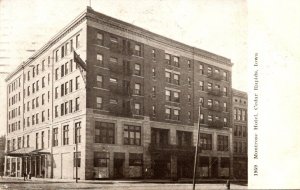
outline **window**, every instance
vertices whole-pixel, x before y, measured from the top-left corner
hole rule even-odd
[[[246,121],[246,111],[244,110],[242,110],[242,121]]]
[[[69,82],[69,88],[70,90],[69,89],[70,93],[73,91],[73,81],[72,78]]]
[[[29,142],[30,138],[29,140],[29,135],[27,135],[27,141],[26,145],[28,145],[25,147],[29,147]]]
[[[94,152],[94,167],[108,167],[109,159],[109,152]]]
[[[76,40],[75,47],[78,48],[80,47],[80,35],[79,33],[76,37]]]
[[[32,93],[35,93],[35,83],[33,83],[32,86]]]
[[[103,105],[103,101],[102,97],[96,97],[96,108],[98,109],[102,109]]]
[[[68,89],[69,85],[67,81],[64,86],[65,87],[64,92],[65,90],[65,95],[69,94],[68,93]]]
[[[45,148],[44,139],[44,131],[42,131],[41,134],[41,148],[44,149]]]
[[[225,102],[223,103],[224,111],[228,111],[227,108],[227,103]]]
[[[127,145],[141,145],[141,127],[139,126],[128,125],[124,125],[124,144]]]
[[[77,167],[75,166],[80,167],[81,165],[81,152],[74,152],[74,160],[73,158],[74,162],[74,165],[72,166]]]
[[[64,86],[64,84],[61,84],[61,88],[60,93],[61,91],[61,96],[64,96],[65,91]]]
[[[20,149],[21,147],[21,141],[22,143],[21,138],[22,137],[18,137],[18,139],[17,148]]]
[[[75,79],[75,89],[78,90],[79,88],[79,77],[78,75]]]
[[[180,101],[179,92],[173,92],[173,101],[178,102]]]
[[[137,83],[135,83],[135,85],[134,94],[139,95],[141,95],[141,84]]]
[[[191,113],[192,112],[188,111],[188,119],[190,122],[191,118]]]
[[[152,68],[152,77],[155,78],[156,76],[156,72],[155,68]]]
[[[225,70],[223,73],[223,79],[227,81],[228,80],[227,73]]]
[[[228,126],[227,119],[225,116],[223,122],[224,120],[224,127],[228,127],[227,124]]]
[[[189,103],[191,103],[191,95],[189,94],[188,93],[187,98]]]
[[[97,54],[97,63],[99,63],[99,65],[103,65],[103,55],[101,54]]]
[[[178,85],[179,85],[179,75],[178,74],[174,74],[173,76],[174,80],[174,83]]]
[[[69,71],[68,68],[69,68],[68,63],[67,61],[65,64],[65,75],[67,75]]]
[[[53,146],[58,146],[58,128],[54,128],[53,131]]]
[[[141,65],[136,63],[134,67],[134,74],[140,76],[141,74]]]
[[[69,43],[66,43],[65,46],[65,54],[68,55],[69,53]]]
[[[189,60],[188,59],[187,63],[189,70],[191,67],[191,61]]]
[[[113,43],[118,43],[118,39],[115,37],[110,37],[110,41]]]
[[[174,65],[177,67],[179,67],[179,57],[174,57]]]
[[[65,106],[64,111],[65,109],[65,115],[68,114],[68,101],[64,103],[64,108]]]
[[[155,60],[156,58],[156,54],[155,49],[152,49],[152,60]]]
[[[58,106],[55,106],[55,117],[58,117]]]
[[[203,74],[203,65],[201,63],[199,66],[199,73],[202,74]]]
[[[45,86],[45,77],[43,77],[42,80],[42,88],[46,87]]]
[[[39,147],[39,135],[40,134],[36,133],[36,149],[40,148]]]
[[[208,122],[212,122],[212,115],[208,115]]]
[[[212,100],[210,99],[208,99],[208,107],[212,107]]]
[[[95,143],[101,143],[114,144],[115,132],[115,124],[113,123],[102,122],[96,121],[95,124]]]
[[[65,55],[65,50],[64,52],[65,49],[63,45],[61,48],[61,57],[62,59]]]
[[[171,119],[171,109],[170,108],[167,108],[165,109],[166,119]]]
[[[142,55],[141,50],[141,45],[135,44],[135,55],[140,56]]]
[[[171,62],[171,55],[169,54],[165,54],[165,59],[168,65],[169,64],[170,66]]]
[[[61,104],[61,109],[60,110],[61,112],[61,116],[63,116],[65,112],[64,109],[64,103]]]
[[[227,87],[224,87],[223,90],[224,95],[227,96]]]
[[[97,87],[98,87],[102,88],[103,86],[103,76],[99,75],[97,75]]]
[[[58,79],[59,68],[55,69],[55,80],[59,80]]]
[[[212,68],[210,67],[206,68],[208,69],[207,72],[208,75],[211,75],[212,73]]]
[[[200,123],[202,123],[203,125],[204,121],[204,116],[201,112],[200,117]]]
[[[212,150],[212,136],[211,134],[201,133],[200,134],[200,143],[199,141],[202,150]]]
[[[208,90],[212,90],[212,83],[207,83],[207,88]]]
[[[75,100],[75,111],[78,111],[80,107],[80,101],[78,96]]]
[[[72,108],[73,104],[73,101],[71,100],[69,100],[69,113],[72,113],[73,111],[73,106]]]
[[[166,100],[167,101],[171,101],[171,91],[169,90],[165,90]]]
[[[102,46],[103,46],[103,34],[98,32],[97,35],[97,43]]]
[[[169,72],[165,72],[166,82],[171,83],[171,73]]]
[[[143,163],[143,154],[133,153],[129,153],[129,167],[132,166],[138,166],[142,167]]]
[[[118,104],[118,100],[116,99],[110,99],[110,104]]]
[[[46,121],[45,120],[45,111],[42,111],[42,122]]]
[[[81,122],[76,122],[75,125],[75,145],[77,143],[81,143]]]
[[[153,105],[152,108],[152,116],[155,117],[156,115],[156,106]]]
[[[35,67],[32,67],[32,76],[34,79],[35,75]]]
[[[155,98],[156,96],[156,87],[154,85],[152,88],[152,97]]]
[[[65,73],[65,65],[61,65],[61,77],[63,77]]]
[[[189,76],[188,78],[188,85],[191,86],[192,84],[191,78]]]
[[[110,78],[110,82],[115,83],[117,83],[117,78]]]
[[[139,103],[135,103],[134,106],[134,110],[136,115],[141,115],[141,104]]]
[[[27,75],[28,79],[27,79],[29,82],[30,78],[30,71],[28,71]]]
[[[63,127],[63,145],[68,145],[69,143],[69,127],[70,126],[66,125],[64,126]]]
[[[173,112],[174,116],[174,120],[180,120],[180,110],[176,109],[174,109]]]
[[[56,87],[55,90],[55,99],[59,98],[58,97],[58,87]]]
[[[228,142],[228,136],[219,135],[217,136],[218,146],[218,151],[229,151]]]

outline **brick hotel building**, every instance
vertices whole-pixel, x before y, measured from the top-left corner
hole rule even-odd
[[[233,111],[233,146],[233,175],[235,178],[242,179],[247,179],[248,177],[248,137],[247,114],[248,98],[247,93],[234,89],[232,89],[232,95],[233,99],[232,103]]]
[[[142,177],[163,178],[187,178],[192,177],[193,162],[197,136],[198,118],[200,118],[201,135],[198,171],[198,176],[205,178],[220,178],[232,175],[232,109],[231,74],[232,64],[230,60],[209,52],[183,44],[97,12],[89,7],[31,57],[7,77],[7,138],[5,168],[5,175],[21,177],[24,171],[35,177],[60,178],[74,178],[77,164],[79,179],[118,178],[138,178]],[[201,111],[199,115],[199,100],[202,100]],[[81,57],[74,61],[75,53]],[[77,141],[78,151],[74,148]]]

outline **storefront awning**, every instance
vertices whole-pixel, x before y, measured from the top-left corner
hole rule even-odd
[[[34,148],[32,147],[25,147],[27,148],[23,148],[19,149],[6,153],[7,156],[11,156],[18,157],[26,156],[32,153],[33,150],[34,152]]]
[[[48,149],[35,149],[32,147],[25,147],[27,148],[23,148],[19,149],[6,153],[6,156],[20,157],[27,156],[35,155],[40,154],[50,154],[50,150]]]

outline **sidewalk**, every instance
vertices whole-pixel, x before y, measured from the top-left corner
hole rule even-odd
[[[78,180],[78,183],[90,183],[105,184],[109,184],[130,183],[162,183],[160,184],[169,183],[192,183],[192,179],[180,179],[176,181],[169,179],[106,179],[100,180]],[[30,181],[49,182],[55,183],[53,182],[60,183],[75,183],[75,179],[60,179],[40,178],[34,178],[34,177],[29,180],[26,181]],[[199,183],[203,184],[204,183],[208,184],[212,183],[216,184],[217,183],[226,183],[226,179],[197,179],[196,182]],[[4,176],[1,181],[6,179],[9,180],[15,180],[22,181],[25,179],[22,177],[8,177]],[[240,184],[247,184],[247,180],[231,180],[231,183]]]

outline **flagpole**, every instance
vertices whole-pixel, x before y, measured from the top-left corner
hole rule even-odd
[[[200,137],[200,128],[201,112],[201,105],[202,101],[200,99],[199,104],[199,109],[198,120],[197,124],[198,124],[197,136],[197,140],[195,154],[194,163],[193,178],[193,190],[195,190],[195,184],[196,174],[197,162],[198,158],[197,160],[198,154],[198,148]]]

